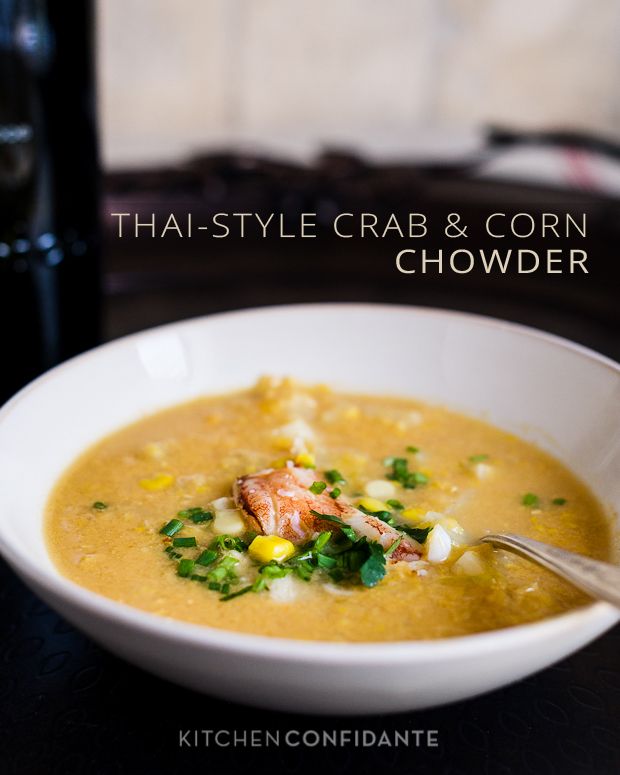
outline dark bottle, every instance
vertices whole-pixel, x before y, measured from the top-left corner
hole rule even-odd
[[[60,0],[0,0],[0,327],[2,346],[0,354],[0,403],[40,372],[97,343],[100,329],[100,289],[98,215],[99,182],[95,106],[93,3],[83,0],[68,5]]]

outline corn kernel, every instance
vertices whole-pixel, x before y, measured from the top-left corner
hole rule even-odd
[[[273,440],[274,446],[278,449],[285,450],[289,450],[293,442],[293,438],[286,436],[276,436]]]
[[[294,460],[297,466],[301,466],[307,468],[314,468],[316,464],[315,457],[312,453],[306,453],[301,453],[296,456]]]
[[[410,507],[401,512],[401,516],[406,520],[411,522],[416,523],[420,522],[422,518],[426,513],[425,509],[414,507]]]
[[[165,455],[165,450],[164,445],[160,442],[151,442],[153,443],[146,444],[141,451],[143,456],[155,460],[161,460]]]
[[[168,488],[173,484],[175,480],[174,476],[167,474],[159,474],[151,478],[142,479],[139,483],[142,488],[148,491],[160,491]]]
[[[273,561],[282,562],[291,557],[295,552],[295,548],[294,544],[286,539],[273,535],[264,536],[260,535],[255,537],[249,547],[248,552],[253,559],[259,562],[265,563]]]
[[[361,412],[358,406],[349,406],[344,410],[343,414],[343,418],[347,420],[357,420],[361,416]]]
[[[390,507],[384,502],[378,499],[370,497],[363,497],[358,501],[358,505],[371,512],[386,511],[390,511]]]

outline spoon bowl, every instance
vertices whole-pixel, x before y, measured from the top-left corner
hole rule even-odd
[[[489,543],[518,554],[543,566],[570,582],[593,597],[610,603],[620,608],[620,567],[604,562],[598,561],[577,553],[572,552],[525,537],[509,533],[489,534],[479,540],[483,543]]]

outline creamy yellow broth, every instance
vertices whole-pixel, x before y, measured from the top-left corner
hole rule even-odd
[[[587,598],[554,575],[515,556],[485,547],[474,549],[481,571],[468,576],[458,571],[457,560],[485,532],[512,531],[600,559],[609,558],[611,532],[602,510],[586,487],[561,464],[532,445],[480,421],[409,399],[339,394],[321,386],[305,387],[288,380],[263,379],[250,391],[205,398],[149,416],[99,442],[78,459],[57,485],[48,505],[47,536],[50,553],[64,576],[110,598],[160,615],[230,630],[310,640],[383,641],[436,638],[468,634],[536,620],[585,604]],[[226,602],[204,584],[177,576],[177,562],[165,553],[161,526],[184,509],[199,506],[209,509],[212,501],[230,495],[234,478],[302,454],[305,464],[315,460],[318,473],[336,467],[348,480],[342,491],[355,503],[369,481],[386,480],[386,456],[406,456],[412,469],[428,475],[428,482],[410,490],[395,483],[395,498],[408,508],[407,524],[424,526],[426,513],[444,515],[464,545],[454,546],[444,563],[421,563],[417,570],[404,563],[390,565],[386,577],[373,588],[330,582],[316,572],[309,583],[290,576],[267,591],[253,592]],[[196,535],[199,544],[208,542],[215,530],[211,522],[201,525],[188,524],[178,536]]]

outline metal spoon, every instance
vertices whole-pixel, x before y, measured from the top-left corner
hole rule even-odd
[[[516,553],[536,562],[552,571],[594,597],[620,607],[620,567],[604,562],[594,560],[588,557],[534,540],[510,533],[489,534],[481,538],[480,542],[489,543]]]

